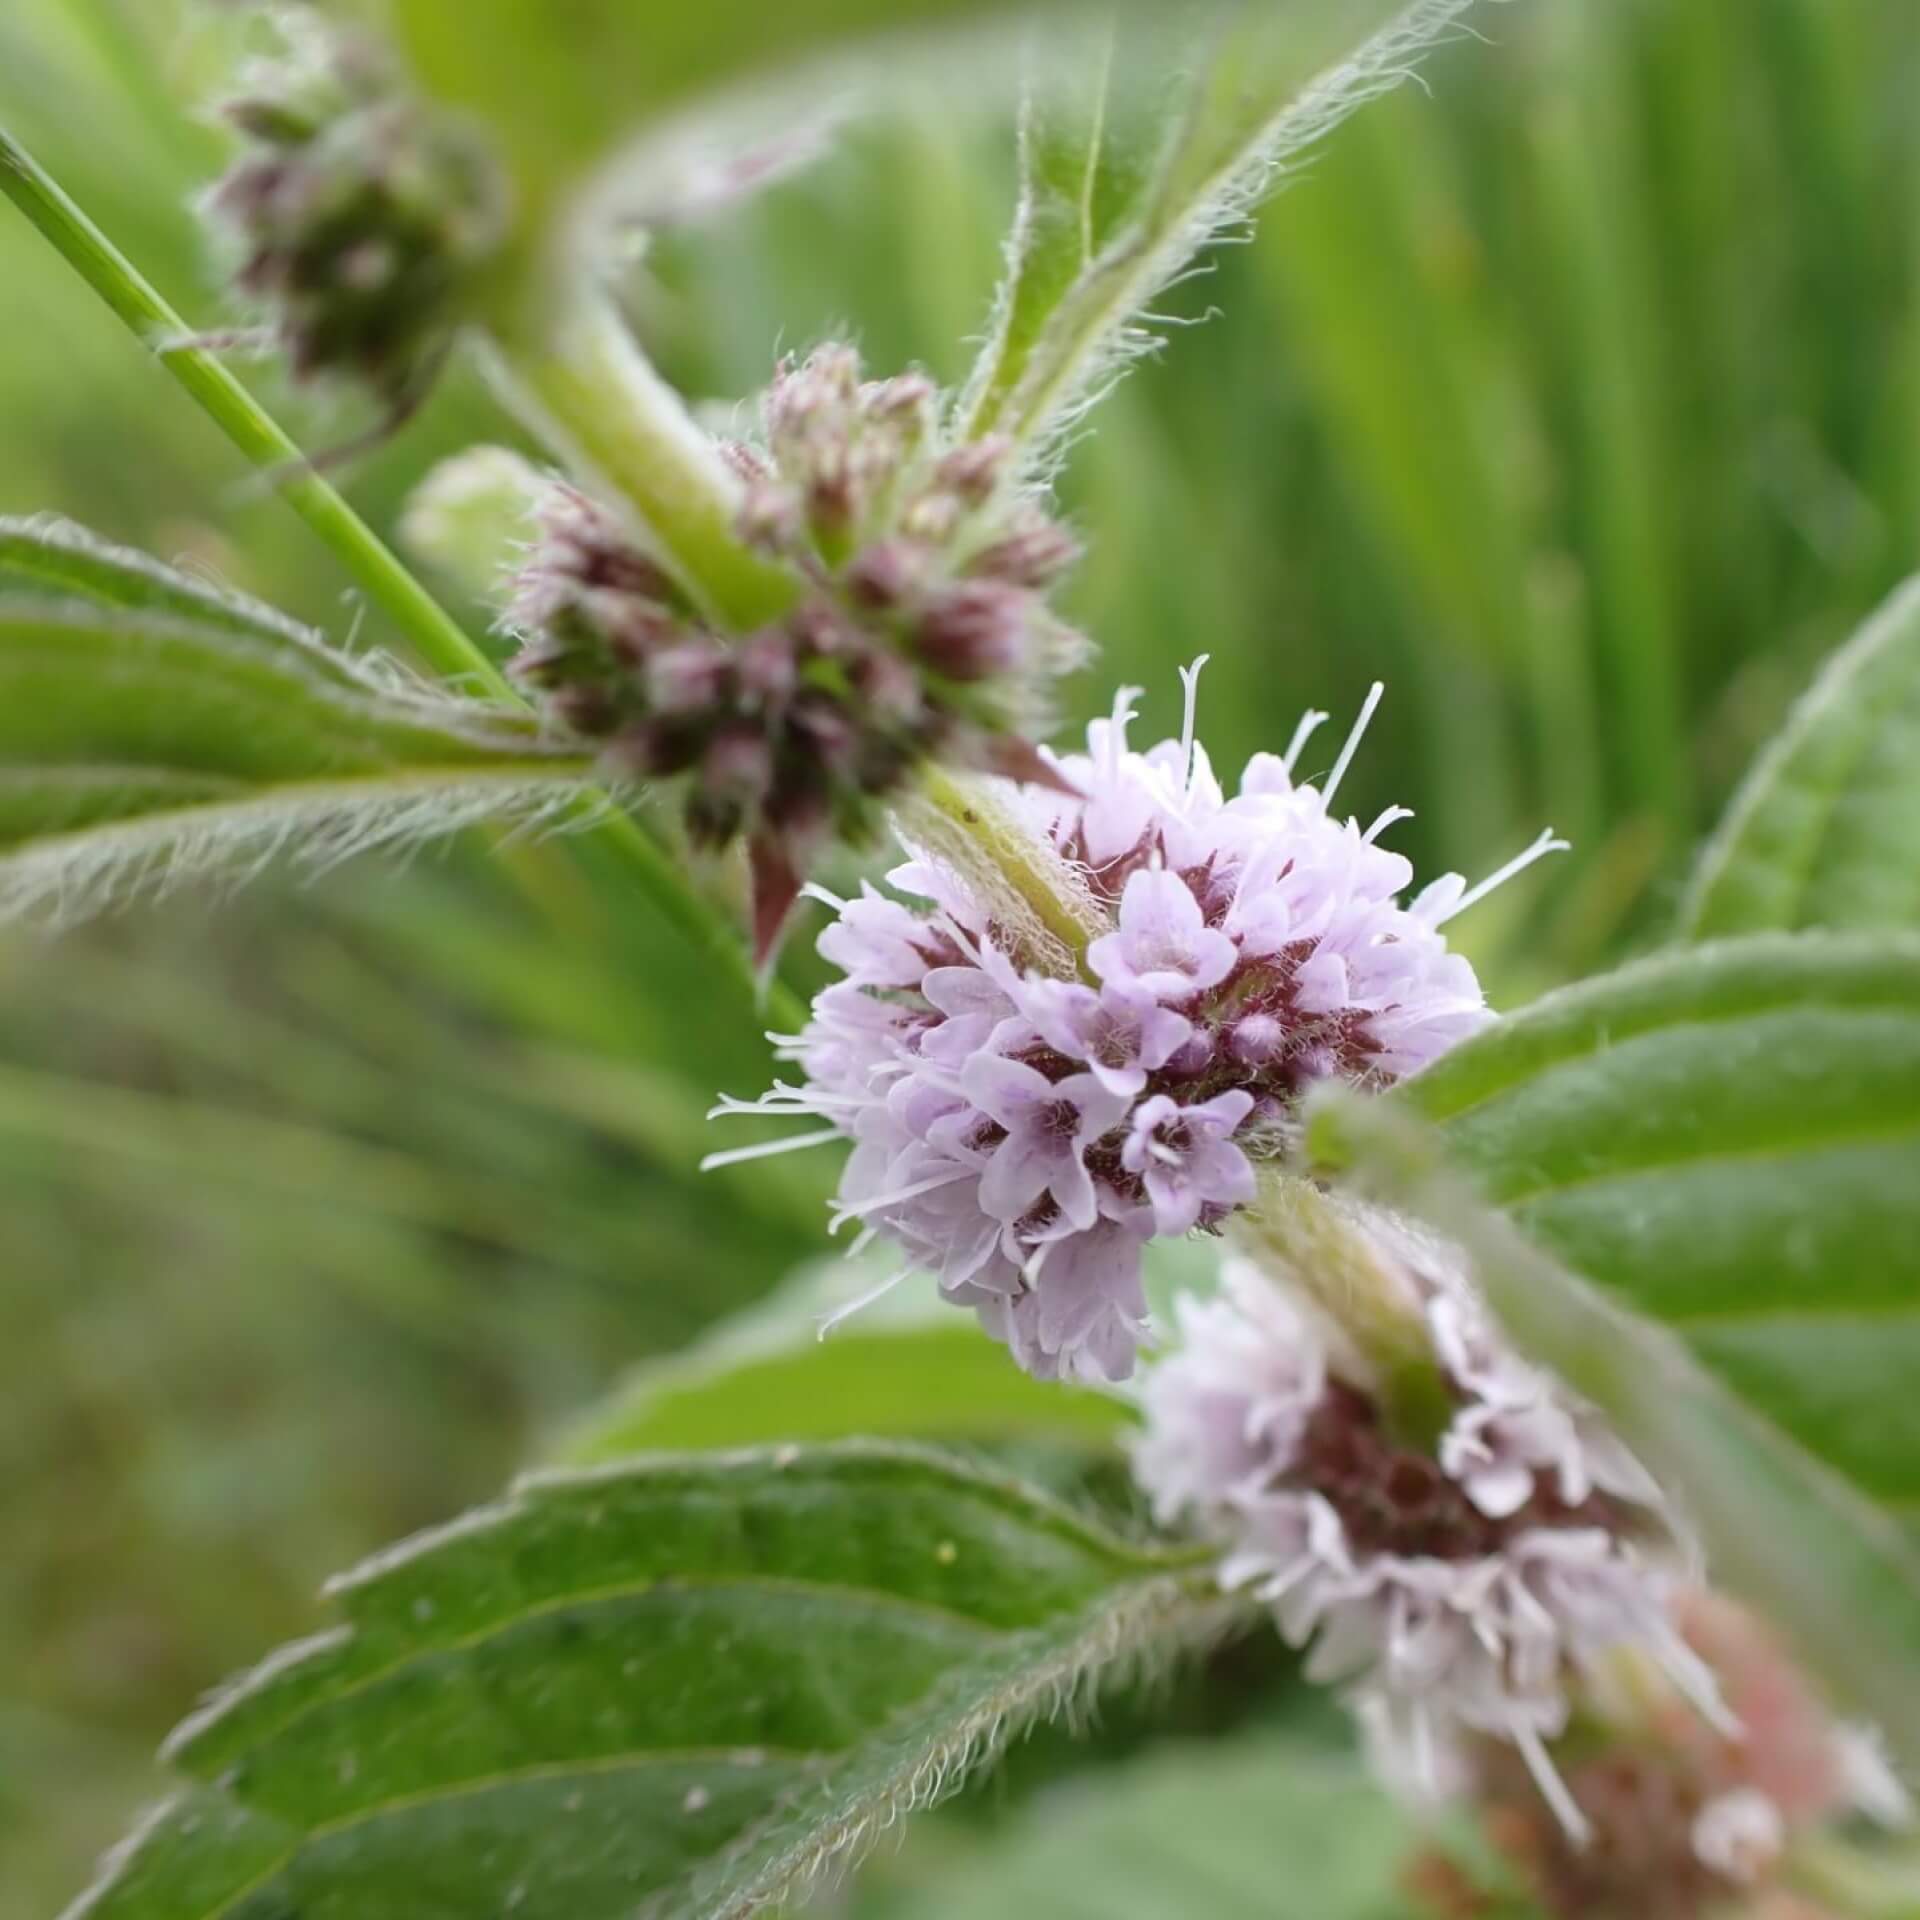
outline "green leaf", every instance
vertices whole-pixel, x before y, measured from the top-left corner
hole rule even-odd
[[[931,1277],[917,1276],[865,1306],[827,1335],[822,1324],[887,1276],[883,1263],[833,1260],[803,1269],[767,1300],[715,1328],[689,1349],[639,1367],[608,1404],[592,1412],[563,1438],[555,1457],[570,1464],[595,1464],[648,1450],[737,1446],[856,1437],[994,1442],[1039,1439],[1103,1449],[1132,1419],[1129,1403],[1091,1390],[1036,1381],[1020,1370],[1000,1344],[984,1337],[971,1316],[941,1299]]]
[[[1678,1504],[1706,1547],[1709,1575],[1779,1625],[1841,1704],[1881,1725],[1908,1766],[1920,1761],[1920,1549],[1898,1523],[1703,1370],[1672,1332],[1632,1313],[1545,1252],[1506,1218],[1487,1210],[1446,1163],[1443,1140],[1398,1101],[1337,1093],[1318,1102],[1309,1122],[1309,1149],[1323,1166],[1352,1168],[1375,1198],[1423,1220],[1463,1250],[1482,1291],[1517,1346],[1549,1367],[1600,1409]],[[1461,1158],[1490,1172],[1496,1189],[1498,1157],[1469,1148]]]
[[[1458,1048],[1396,1096],[1442,1127],[1458,1159],[1540,1244],[1641,1312],[1680,1331],[1700,1356],[1807,1447],[1888,1503],[1920,1516],[1920,1421],[1876,1389],[1920,1363],[1920,938],[1896,935],[1766,935],[1667,953],[1547,997]]]
[[[1774,741],[1759,758],[1702,857],[1683,916],[1682,935],[1695,939],[1776,929],[1910,927],[1920,924],[1920,578],[1903,586],[1830,661]]]
[[[1417,1911],[1397,1882],[1422,1843],[1419,1831],[1349,1755],[1267,1738],[1169,1746],[1122,1768],[1082,1777],[1042,1797],[1012,1825],[956,1852],[948,1865],[915,1874],[893,1900],[870,1896],[856,1905],[857,1920],[1005,1920],[1005,1916],[1045,1916],[1045,1920],[1165,1920],[1172,1915],[1203,1914],[1207,1920],[1385,1920]]]
[[[1019,1726],[1059,1706],[1107,1666],[1163,1654],[1217,1628],[1224,1616],[1203,1556],[1124,1543],[1020,1483],[919,1450],[856,1444],[835,1449],[653,1458],[621,1469],[530,1478],[508,1500],[395,1550],[334,1584],[346,1624],[272,1658],[179,1730],[168,1756],[198,1782],[131,1839],[73,1913],[109,1920],[407,1920],[514,1914],[521,1920],[625,1920],[639,1912],[742,1917],[785,1895],[916,1807],[937,1798]]]
[[[967,436],[1001,432],[1042,453],[1129,361],[1156,344],[1147,305],[1212,241],[1234,225],[1301,155],[1352,111],[1405,79],[1415,61],[1469,6],[1472,0],[1417,0],[1354,48],[1383,15],[1380,6],[1242,7],[1215,25],[1190,8],[1117,30],[1078,62],[1060,60],[1031,86],[1022,124],[1020,202],[994,324],[961,406]]]
[[[216,867],[255,864],[283,847],[305,861],[328,861],[373,845],[410,842],[495,815],[524,818],[572,801],[592,771],[586,757],[542,738],[535,720],[415,686],[398,668],[330,648],[319,636],[271,611],[58,523],[0,522],[0,917],[39,912],[67,920],[144,884],[164,884]]]

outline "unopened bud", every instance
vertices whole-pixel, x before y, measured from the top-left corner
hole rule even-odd
[[[992,497],[1010,467],[1013,450],[1011,441],[996,435],[961,446],[943,457],[936,468],[937,483],[955,494],[969,506],[979,507]]]
[[[707,745],[685,808],[689,833],[698,845],[722,846],[740,833],[770,788],[773,772],[773,755],[764,735],[751,726],[733,725],[722,729]]]
[[[730,662],[725,649],[709,641],[690,641],[654,652],[646,662],[643,683],[648,701],[656,714],[666,717],[684,717],[712,709],[724,699],[730,678]]]
[[[1056,583],[1078,560],[1081,546],[1067,530],[1045,516],[1040,516],[997,539],[972,557],[966,569],[970,574],[1033,590],[1042,590]]]
[[[918,654],[937,672],[954,681],[972,682],[1010,671],[1020,662],[1027,627],[1028,603],[1019,591],[994,582],[980,581],[961,584],[936,596],[915,627],[914,642]]]
[[[888,539],[864,548],[849,565],[843,577],[848,592],[858,605],[874,611],[888,611],[901,607],[918,594],[927,572],[923,554],[910,543]]]
[[[750,636],[737,650],[737,672],[741,694],[746,701],[762,707],[783,702],[792,694],[798,679],[793,638],[781,628],[770,628]]]

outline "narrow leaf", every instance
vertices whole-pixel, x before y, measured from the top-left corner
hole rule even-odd
[[[1234,10],[1221,24],[1189,9],[1131,27],[1056,90],[1044,72],[1031,87],[1023,124],[1021,198],[995,321],[962,403],[961,427],[968,436],[1004,432],[1042,458],[1090,401],[1156,340],[1147,307],[1210,243],[1235,225],[1299,158],[1351,112],[1404,80],[1416,60],[1466,11],[1472,0],[1417,0],[1349,53],[1379,9],[1252,6]],[[1196,61],[1188,49],[1197,36],[1204,49]],[[1314,79],[1314,65],[1334,61]]]
[[[1920,1355],[1920,936],[1809,934],[1760,936],[1670,952],[1547,997],[1454,1051],[1396,1096],[1442,1127],[1462,1166],[1545,1248],[1643,1314],[1677,1329],[1707,1362],[1811,1450],[1890,1505],[1920,1515],[1920,1424],[1875,1389]]]
[[[168,616],[293,648],[316,667],[350,685],[354,681],[351,660],[332,651],[317,634],[268,605],[166,565],[137,550],[113,545],[73,522],[52,515],[27,518],[0,517],[0,604],[76,599],[128,613]]]
[[[1697,939],[1774,929],[1920,926],[1920,578],[1905,584],[1830,661],[1775,740],[1758,759],[1701,859],[1683,915],[1682,936]]]
[[[152,1818],[72,1912],[106,1920],[263,1920],[297,1911],[309,1920],[516,1915],[521,1920],[628,1920],[632,1915],[746,1916],[803,1885],[910,1809],[936,1799],[1017,1728],[1063,1703],[1113,1663],[1159,1655],[1218,1627],[1222,1607],[1196,1555],[1128,1545],[1023,1485],[919,1450],[851,1447],[652,1459],[617,1470],[534,1477],[504,1502],[395,1550],[334,1584],[345,1625],[274,1657],[179,1730],[169,1757],[199,1783]]]
[[[1321,1165],[1352,1168],[1371,1195],[1426,1222],[1464,1250],[1486,1297],[1517,1345],[1560,1375],[1600,1409],[1680,1505],[1706,1547],[1710,1577],[1748,1600],[1785,1631],[1842,1705],[1879,1723],[1909,1766],[1920,1761],[1920,1550],[1895,1521],[1707,1374],[1670,1332],[1630,1313],[1477,1201],[1469,1185],[1447,1167],[1442,1139],[1398,1102],[1345,1095],[1321,1101],[1309,1124],[1310,1148]]]
[[[318,635],[268,609],[58,523],[0,522],[0,918],[36,913],[67,921],[143,885],[162,885],[211,869],[254,866],[283,847],[308,863],[329,861],[372,845],[413,841],[495,815],[524,818],[571,802],[592,770],[585,756],[545,739],[533,719],[418,687],[396,667],[333,649]]]
[[[973,1318],[940,1299],[931,1278],[917,1275],[833,1326],[828,1324],[889,1276],[885,1265],[867,1261],[832,1261],[802,1271],[767,1300],[724,1323],[684,1352],[644,1364],[612,1398],[565,1435],[555,1457],[571,1464],[594,1464],[645,1451],[862,1437],[995,1442],[1041,1438],[1100,1448],[1132,1419],[1127,1402],[1085,1389],[1035,1381],[1019,1369],[999,1344],[982,1338]]]
[[[469,718],[463,702],[342,687],[234,637],[152,618],[113,621],[91,610],[48,605],[45,609],[0,608],[0,918],[38,914],[66,923],[133,891],[165,887],[208,871],[249,869],[284,849],[308,865],[325,865],[376,846],[415,843],[491,817],[528,818],[568,805],[592,773],[590,759],[551,748],[529,730]]]

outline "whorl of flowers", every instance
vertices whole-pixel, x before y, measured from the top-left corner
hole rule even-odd
[[[1583,1839],[1590,1824],[1547,1751],[1569,1725],[1575,1688],[1592,1684],[1620,1655],[1645,1659],[1722,1732],[1733,1732],[1709,1667],[1688,1645],[1671,1612],[1682,1568],[1657,1489],[1594,1415],[1505,1348],[1464,1278],[1441,1250],[1416,1246],[1382,1228],[1381,1259],[1425,1323],[1450,1415],[1434,1442],[1396,1433],[1377,1386],[1346,1355],[1337,1333],[1251,1265],[1229,1262],[1218,1298],[1180,1302],[1182,1347],[1148,1374],[1134,1470],[1161,1521],[1196,1524],[1221,1543],[1221,1584],[1267,1601],[1286,1640],[1309,1651],[1308,1675],[1351,1685],[1386,1771],[1433,1795],[1459,1790],[1474,1735],[1511,1745],[1567,1833]]]
[[[1215,1228],[1254,1197],[1256,1161],[1283,1153],[1301,1093],[1326,1075],[1379,1085],[1416,1069],[1489,1018],[1471,966],[1447,948],[1440,926],[1474,898],[1450,875],[1402,906],[1411,866],[1377,842],[1398,808],[1364,828],[1329,811],[1360,726],[1322,787],[1295,781],[1293,768],[1318,716],[1308,716],[1286,758],[1257,755],[1229,800],[1192,737],[1192,677],[1186,736],[1141,753],[1127,747],[1130,693],[1088,733],[1088,753],[1054,759],[1055,784],[1012,793],[1020,831],[1049,868],[1067,940],[975,856],[930,845],[888,877],[909,904],[869,887],[836,909],[818,947],[846,976],[818,997],[807,1029],[784,1046],[805,1080],[721,1111],[813,1115],[828,1124],[793,1146],[845,1136],[854,1143],[839,1189],[840,1218],[886,1236],[1039,1376],[1126,1377],[1145,1329],[1141,1253],[1152,1237]]]
[[[485,146],[405,93],[378,49],[291,11],[282,19],[288,57],[255,67],[248,91],[223,109],[248,144],[207,197],[209,211],[241,244],[238,288],[267,307],[274,334],[298,376],[351,375],[370,383],[396,421],[421,400],[460,325],[463,292],[493,255],[505,230],[505,192]]]
[[[1008,494],[1009,447],[999,440],[944,444],[934,385],[919,373],[866,382],[853,349],[835,345],[780,369],[762,404],[762,443],[728,442],[722,450],[744,483],[740,535],[793,570],[796,603],[785,616],[748,634],[721,632],[612,517],[576,491],[555,488],[512,612],[525,643],[516,668],[576,731],[606,740],[621,764],[644,777],[686,776],[685,821],[695,843],[714,848],[745,837],[755,880],[756,943],[764,956],[798,893],[808,862],[824,841],[870,839],[884,802],[929,758],[1031,778],[1048,774],[1026,736],[1042,722],[1044,687],[1077,659],[1082,643],[1047,610],[1045,594],[1077,557],[1077,543],[1036,506]]]

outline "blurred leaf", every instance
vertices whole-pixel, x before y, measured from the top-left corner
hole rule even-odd
[[[264,603],[174,569],[137,550],[108,544],[73,522],[49,514],[29,519],[0,518],[0,606],[16,603],[42,604],[49,599],[82,599],[105,608],[195,622],[295,651],[304,662],[343,685],[362,688],[349,659],[331,650],[318,635]]]
[[[544,741],[534,720],[419,688],[379,662],[337,651],[293,622],[60,524],[0,522],[0,913],[74,917],[132,888],[264,859],[285,846],[302,860],[326,862],[375,845],[412,842],[496,815],[524,817],[572,800],[591,771],[588,759]]]
[[[1774,929],[1908,927],[1920,922],[1920,579],[1903,586],[1829,662],[1782,730],[1758,759],[1701,860],[1683,917],[1683,936],[1696,939]]]
[[[534,1477],[506,1500],[382,1556],[334,1585],[349,1624],[275,1656],[180,1729],[169,1757],[202,1783],[156,1814],[74,1911],[104,1920],[260,1920],[297,1910],[312,1920],[515,1914],[522,1920],[623,1920],[650,1901],[687,1918],[752,1913],[961,1780],[972,1763],[1114,1662],[1172,1652],[1218,1624],[1223,1611],[1202,1555],[1127,1545],[1022,1484],[914,1449],[852,1446],[814,1451],[650,1459],[619,1470]]]
[[[1120,1770],[1078,1780],[1041,1798],[1014,1827],[963,1849],[942,1869],[919,1876],[901,1899],[857,1902],[858,1920],[1004,1920],[1005,1916],[1045,1916],[1045,1920],[1165,1920],[1168,1915],[1204,1914],[1207,1920],[1384,1920],[1421,1911],[1398,1885],[1420,1841],[1419,1832],[1349,1755],[1270,1739],[1165,1747]]]
[[[360,15],[398,41],[418,82],[431,96],[484,122],[510,165],[530,255],[540,252],[540,230],[595,176],[646,137],[675,126],[698,104],[729,100],[743,88],[804,78],[818,107],[820,61],[866,41],[969,28],[1050,3],[1045,0],[909,0],[816,0],[804,7],[767,7],[758,0],[714,0],[698,8],[636,4],[636,0],[574,0],[559,31],[549,0],[478,0],[452,11],[432,0],[328,0],[334,11]],[[739,129],[743,149],[765,136],[765,114]]]
[[[1338,58],[1371,21],[1362,8],[1244,7],[1218,29],[1189,8],[1133,31],[1114,29],[1076,72],[1063,60],[1059,86],[1045,73],[1031,88],[1022,124],[1020,201],[997,316],[962,408],[965,434],[1007,433],[1026,445],[1045,444],[1132,359],[1156,343],[1145,308],[1209,242],[1243,216],[1296,158],[1354,110],[1405,79],[1413,61],[1465,11],[1472,0],[1415,0],[1348,57]],[[1302,86],[1316,61],[1330,57],[1339,62]],[[1196,60],[1182,49],[1199,32],[1206,51]]]
[[[930,1276],[917,1275],[866,1305],[829,1334],[823,1324],[885,1278],[883,1263],[836,1260],[805,1268],[766,1301],[725,1322],[681,1354],[642,1365],[607,1405],[589,1414],[563,1438],[555,1457],[570,1464],[593,1464],[648,1450],[752,1445],[852,1437],[998,1441],[1053,1437],[1097,1449],[1132,1420],[1126,1402],[1081,1388],[1033,1380],[967,1314],[941,1298]]]
[[[1880,1391],[1920,1367],[1920,937],[1809,934],[1759,936],[1664,954],[1549,996],[1466,1042],[1395,1097],[1441,1126],[1458,1160],[1539,1244],[1643,1313],[1681,1331],[1704,1358],[1810,1449],[1888,1502],[1920,1511],[1920,1428],[1903,1395]]]
[[[1844,1705],[1881,1725],[1908,1766],[1920,1761],[1920,1549],[1890,1516],[1793,1444],[1770,1422],[1703,1371],[1670,1332],[1624,1309],[1542,1251],[1508,1220],[1486,1209],[1444,1162],[1445,1144],[1401,1102],[1337,1093],[1318,1102],[1309,1126],[1310,1149],[1324,1166],[1353,1168],[1373,1196],[1426,1222],[1462,1249],[1486,1298],[1519,1348],[1555,1371],[1601,1411],[1671,1495],[1702,1540],[1714,1582],[1747,1599],[1792,1637],[1801,1656]],[[1457,1137],[1462,1161],[1500,1188],[1502,1156]],[[1615,1280],[1615,1290],[1647,1307],[1636,1288]],[[1652,1246],[1646,1273],[1656,1274],[1664,1247]]]

